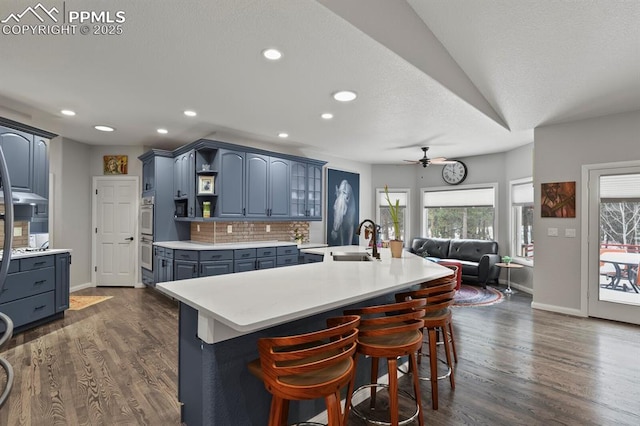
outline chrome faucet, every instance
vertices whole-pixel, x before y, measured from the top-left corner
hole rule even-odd
[[[369,219],[365,219],[360,223],[356,232],[356,235],[360,235],[361,230],[363,226],[366,222],[370,222],[372,229],[372,248],[373,246],[372,256],[377,259],[380,259],[380,255],[377,250],[377,227],[375,223],[371,220]]]

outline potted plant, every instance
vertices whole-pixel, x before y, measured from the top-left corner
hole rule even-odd
[[[392,257],[397,258],[402,257],[403,242],[400,238],[399,213],[399,201],[397,198],[393,204],[389,197],[388,187],[389,186],[385,185],[385,194],[386,200],[389,206],[390,215],[393,223],[394,231],[394,239],[389,242],[390,250],[391,248]]]
[[[294,231],[294,240],[295,240],[297,244],[302,244],[304,239],[304,234],[301,232],[300,232],[298,228],[295,228]]]

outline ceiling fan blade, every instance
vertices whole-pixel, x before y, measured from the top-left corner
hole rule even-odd
[[[415,160],[404,160],[402,161],[414,164],[418,164],[421,162],[418,160],[419,161]]]
[[[430,162],[433,164],[454,164],[458,162],[454,160],[447,160],[446,158],[442,157],[438,157],[436,158],[430,159]]]

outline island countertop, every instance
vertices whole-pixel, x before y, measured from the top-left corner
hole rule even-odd
[[[207,343],[214,343],[359,302],[406,288],[412,285],[439,278],[452,274],[452,270],[403,250],[402,258],[392,259],[389,249],[380,249],[381,260],[362,262],[333,262],[330,252],[365,252],[365,247],[355,246],[341,246],[309,249],[301,251],[325,255],[325,261],[278,268],[160,283],[155,287],[164,293],[173,297],[198,311],[198,337]]]

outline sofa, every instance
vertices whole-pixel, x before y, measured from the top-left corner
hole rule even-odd
[[[450,239],[414,237],[408,251],[423,257],[429,257],[439,261],[459,262],[462,266],[462,281],[466,283],[472,283],[481,284],[485,289],[488,282],[497,282],[500,268],[496,265],[501,259],[498,253],[498,243],[494,241],[467,239]]]

